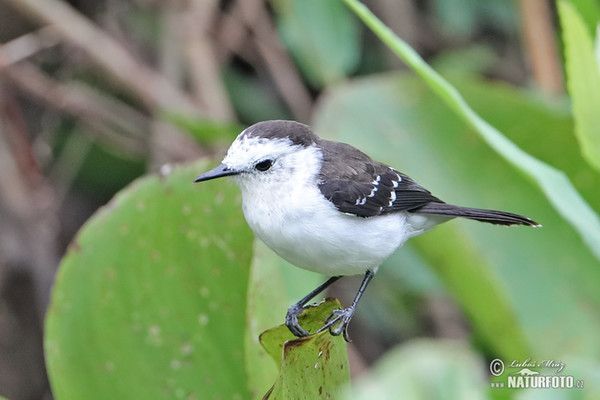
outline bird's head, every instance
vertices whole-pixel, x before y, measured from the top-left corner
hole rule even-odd
[[[274,184],[281,184],[300,175],[309,174],[314,175],[320,159],[320,154],[316,146],[319,139],[307,125],[292,121],[275,120],[257,123],[244,130],[231,145],[225,157],[219,166],[198,176],[194,182],[199,182],[231,175],[243,191]]]

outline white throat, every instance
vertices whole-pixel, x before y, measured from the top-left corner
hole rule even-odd
[[[325,200],[318,189],[317,182],[322,160],[322,152],[315,146],[294,151],[276,160],[270,171],[262,174],[243,173],[233,177],[240,187],[242,192],[244,214],[250,226],[262,238],[261,232],[268,232],[268,229],[260,229],[266,225],[273,225],[277,228],[295,215],[304,214],[313,207]]]

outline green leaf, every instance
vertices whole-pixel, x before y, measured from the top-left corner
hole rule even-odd
[[[582,153],[590,165],[600,171],[600,112],[600,68],[595,56],[593,40],[583,20],[573,5],[565,0],[557,2],[562,25],[563,39],[565,46],[565,52],[568,89],[572,100],[573,113],[575,118],[575,133],[580,145]]]
[[[451,71],[456,74],[466,75],[471,76],[475,74],[481,74],[491,69],[498,61],[499,57],[495,54],[491,48],[483,45],[473,45],[463,49],[446,51],[437,56],[433,61],[433,67],[439,70]]]
[[[280,100],[274,92],[258,78],[243,73],[233,68],[228,68],[223,71],[223,77],[231,103],[234,107],[239,120],[249,123],[253,123],[265,120],[278,119],[287,119],[291,118],[289,111],[287,111]]]
[[[204,119],[195,118],[188,115],[175,113],[170,111],[164,111],[163,116],[165,119],[181,129],[186,131],[191,134],[198,143],[206,145],[212,145],[218,142],[223,141],[229,142],[233,141],[238,134],[244,128],[240,125],[235,123],[221,122]]]
[[[477,29],[483,26],[492,26],[497,30],[507,32],[511,32],[518,29],[518,18],[515,11],[514,3],[510,1],[486,0],[434,0],[431,5],[433,13],[442,31],[446,35],[459,36],[474,35]]]
[[[284,324],[263,332],[260,339],[265,349],[277,363],[281,363],[279,374],[275,383],[264,398],[269,399],[327,399],[336,398],[350,381],[346,343],[342,336],[333,336],[327,331],[302,338],[295,338]],[[333,299],[329,299],[316,306],[310,306],[299,317],[299,324],[310,332],[314,332],[323,326],[326,318],[330,315],[333,310],[341,308],[339,301]]]
[[[593,35],[596,33],[597,26],[600,21],[600,2],[597,0],[570,0],[570,3],[577,9],[578,13],[585,23],[588,34]]]
[[[597,360],[593,360],[589,357],[583,358],[574,358],[568,357],[559,361],[564,363],[564,369],[555,375],[565,375],[573,377],[574,388],[554,390],[547,389],[531,388],[521,391],[515,398],[518,400],[593,400],[600,398],[600,365]],[[541,372],[548,375],[554,374],[556,370],[548,369],[543,368]],[[553,360],[555,362],[560,360]]]
[[[314,128],[321,136],[350,143],[374,157],[407,173],[442,199],[454,204],[511,211],[530,216],[544,224],[542,229],[518,227],[508,229],[470,221],[451,221],[407,243],[438,275],[466,313],[478,338],[493,355],[507,357],[556,356],[556,352],[582,354],[599,348],[595,337],[600,328],[597,311],[600,307],[598,262],[579,239],[572,227],[564,222],[538,190],[511,168],[430,91],[419,78],[407,74],[388,75],[357,80],[337,87],[326,94],[316,111]],[[485,116],[504,123],[503,127],[513,135],[529,135],[524,139],[531,147],[540,144],[540,136],[573,138],[567,133],[571,126],[565,117],[513,91],[501,90],[477,80],[479,91],[469,90],[472,102],[485,104]],[[560,157],[577,151],[560,146],[561,151],[545,154]],[[382,268],[406,268],[390,259]],[[600,201],[600,194],[596,191],[593,200]],[[457,82],[462,89],[468,87],[464,82]],[[493,102],[489,98],[503,100]]]
[[[596,30],[596,38],[594,48],[594,52],[596,59],[597,64],[600,65],[600,21]]]
[[[251,256],[252,236],[241,215],[239,191],[234,185],[224,182],[209,182],[194,186],[193,178],[210,167],[206,161],[191,165],[175,168],[169,176],[151,176],[139,180],[122,191],[107,205],[92,217],[77,236],[60,266],[45,327],[45,349],[48,369],[54,396],[59,400],[124,398],[141,399],[178,398],[248,398],[243,347],[248,273]]]
[[[456,89],[428,65],[414,50],[398,37],[362,4],[356,0],[344,0],[348,5],[381,40],[416,72],[443,101],[463,120],[471,127],[486,141],[488,145],[515,167],[535,181],[555,208],[578,232],[581,237],[599,260],[600,258],[600,218],[576,190],[563,172],[535,158],[522,150],[504,136],[496,129],[475,113]]]
[[[452,73],[447,73],[448,78],[473,107],[475,111],[501,130],[512,141],[527,152],[564,171],[584,198],[592,205],[600,204],[600,193],[597,189],[600,184],[600,173],[592,169],[582,157],[576,138],[572,133],[574,125],[569,105],[544,102],[527,90],[522,90],[511,85],[498,82],[491,82],[484,78],[465,77]]]
[[[80,126],[73,126],[68,122],[64,122],[54,134],[53,151],[58,162],[54,167],[61,176],[72,176],[74,186],[80,191],[100,201],[108,201],[113,194],[146,172],[146,160],[137,155],[133,155],[115,146],[90,138],[88,134],[81,130]]]
[[[359,31],[354,17],[339,0],[273,0],[277,18],[278,27],[284,41],[291,52],[300,69],[313,87],[322,87],[341,80],[349,74],[357,66],[359,59]]]
[[[487,382],[484,374],[485,368],[481,358],[476,354],[464,343],[424,339],[409,342],[390,351],[383,356],[366,376],[362,377],[357,383],[352,396],[348,393],[345,398],[357,400],[381,400],[393,398],[412,399],[440,399],[444,400],[463,399],[469,399],[474,400],[487,398],[484,388]],[[396,397],[391,394],[402,394]]]

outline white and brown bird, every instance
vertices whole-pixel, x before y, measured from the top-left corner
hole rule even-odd
[[[364,278],[352,305],[347,308],[334,311],[321,330],[328,329],[335,335],[342,333],[348,341],[347,328],[361,295],[383,261],[387,258],[408,239],[428,231],[436,225],[456,217],[461,217],[494,224],[540,226],[530,219],[513,213],[456,206],[445,203],[409,177],[382,163],[375,161],[359,150],[347,144],[321,139],[313,133],[309,126],[293,121],[274,120],[257,123],[244,130],[231,145],[221,165],[200,175],[195,181],[199,182],[230,175],[241,188],[243,212],[248,225],[263,242],[284,259],[298,267],[332,277],[289,308],[286,317],[286,326],[297,336],[309,335],[298,323],[298,317],[308,302],[332,283],[343,276],[364,274]]]

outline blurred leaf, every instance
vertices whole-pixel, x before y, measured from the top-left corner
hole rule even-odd
[[[499,131],[474,112],[461,95],[453,86],[434,70],[407,44],[398,37],[388,28],[360,2],[356,0],[344,0],[348,5],[378,37],[426,82],[433,91],[464,121],[471,127],[486,141],[488,145],[515,167],[535,181],[542,190],[555,209],[576,229],[582,238],[598,259],[600,259],[600,218],[576,190],[563,172],[533,157],[519,148]]]
[[[200,162],[176,169],[170,175],[145,177],[123,190],[85,225],[72,244],[60,267],[46,323],[45,336],[46,359],[54,396],[58,399],[82,399],[133,398],[137,399],[226,397],[231,398],[247,398],[247,391],[243,347],[247,288],[252,236],[241,215],[238,189],[231,184],[206,182],[199,186],[191,183],[197,174],[210,168],[207,162]]]
[[[190,133],[200,144],[211,145],[217,142],[222,141],[230,142],[234,140],[237,135],[243,130],[243,126],[235,123],[220,122],[209,120],[195,118],[187,115],[170,112],[163,112],[164,118],[176,126],[185,131]]]
[[[514,2],[507,0],[435,0],[432,2],[434,14],[439,22],[444,33],[457,36],[465,36],[475,34],[478,28],[485,26],[503,30],[506,32],[514,32],[518,27],[516,21],[518,21],[514,7]]]
[[[333,336],[327,331],[302,338],[295,338],[285,325],[281,325],[263,332],[260,339],[265,349],[277,363],[281,363],[279,374],[274,385],[264,398],[269,399],[326,399],[337,398],[339,393],[350,381],[346,343],[342,336]],[[316,306],[311,306],[299,316],[299,323],[310,332],[314,332],[323,326],[326,318],[330,315],[333,310],[341,308],[339,301],[333,299],[329,299]]]
[[[374,400],[396,398],[401,398],[405,400],[443,400],[466,399],[473,400],[487,398],[484,388],[487,382],[483,373],[484,369],[482,361],[466,344],[457,342],[430,340],[426,339],[408,342],[391,350],[382,357],[367,375],[361,378],[356,384],[351,396],[349,392],[344,398],[358,400]]]
[[[596,31],[596,36],[594,48],[594,52],[596,59],[597,64],[600,66],[600,23],[599,21]]]
[[[446,33],[462,36],[472,34],[476,27],[477,17],[472,3],[478,4],[471,0],[434,0],[433,2],[436,19],[440,21],[440,25]]]
[[[600,164],[600,106],[600,68],[595,57],[593,40],[582,19],[573,5],[564,0],[560,0],[558,4],[559,15],[561,19],[565,52],[568,88],[572,101],[575,120],[575,133],[580,144],[582,153],[590,165],[600,171]]]
[[[326,278],[319,274],[296,267],[281,258],[271,251],[269,258],[274,257],[278,259],[280,268],[287,297],[285,308],[286,312],[288,307],[299,300],[306,295],[313,289],[325,281]],[[323,297],[316,296],[312,301],[317,302],[323,300]]]
[[[498,58],[491,48],[481,45],[474,45],[467,48],[449,51],[447,51],[436,57],[431,66],[439,70],[446,70],[458,74],[471,76],[475,74],[480,74],[492,67],[498,62]]]
[[[515,357],[529,353],[531,349],[513,304],[507,295],[506,290],[499,282],[499,277],[494,269],[486,263],[486,258],[471,241],[470,235],[461,232],[460,227],[444,226],[425,235],[414,243],[423,255],[427,253],[431,264],[451,291],[453,296],[462,306],[465,312],[471,321],[476,321],[474,328],[476,332],[487,340],[494,354],[509,357]],[[454,240],[446,240],[448,236],[453,236]]]
[[[452,80],[454,84],[481,115],[498,127],[527,152],[567,171],[572,180],[578,184],[578,189],[591,204],[600,206],[600,192],[596,189],[600,183],[600,175],[589,167],[581,157],[577,143],[572,134],[574,121],[567,113],[548,105],[509,85],[496,84],[473,78]],[[531,257],[518,263],[514,260],[507,261],[510,270],[519,263],[527,262],[534,268],[516,269],[510,272],[515,282],[536,282],[534,287],[544,286],[545,296],[554,297],[553,282],[568,282],[569,292],[575,293],[574,299],[567,295],[569,301],[563,304],[557,299],[543,303],[560,313],[575,312],[589,313],[590,318],[577,323],[592,325],[588,329],[596,330],[599,321],[591,310],[581,304],[587,304],[594,308],[600,306],[600,297],[597,286],[600,281],[600,270],[598,261],[587,250],[571,228],[562,221],[556,219],[555,213],[548,209],[551,216],[539,216],[544,226],[533,236],[551,234],[542,241],[535,240],[527,244],[531,249],[527,252],[515,252],[514,257]],[[528,198],[525,190],[519,189],[520,195],[517,201],[524,205],[528,203],[535,212],[543,212],[548,206],[545,199]],[[553,337],[537,333],[545,339],[537,339],[534,343],[550,348]],[[586,353],[583,347],[567,339],[574,352],[580,354]],[[519,308],[528,308],[532,316],[538,314],[534,307],[527,307],[524,299],[516,303]],[[485,165],[485,156],[473,165]],[[551,312],[546,323],[551,324]],[[582,342],[592,339],[586,335]],[[535,290],[529,297],[537,296]],[[526,317],[528,327],[531,317]],[[557,250],[550,250],[553,245]],[[498,193],[498,198],[504,194]]]
[[[272,0],[276,13],[278,27],[284,41],[291,52],[300,69],[313,87],[319,88],[340,81],[356,68],[359,61],[360,45],[359,29],[353,16],[344,6],[340,0]]]
[[[431,232],[410,241],[411,246],[435,270],[468,316],[475,331],[495,356],[513,357],[534,356],[553,357],[567,353],[583,354],[599,347],[595,338],[600,330],[600,322],[597,311],[600,307],[600,294],[597,289],[600,279],[598,263],[569,225],[560,218],[539,191],[501,159],[416,77],[405,74],[389,75],[358,80],[338,87],[325,96],[316,112],[314,128],[322,136],[351,143],[380,160],[391,164],[426,186],[442,199],[454,204],[512,211],[530,216],[545,224],[541,229],[496,227],[471,221],[454,221],[441,225]],[[503,101],[486,109],[491,119],[504,120],[504,128],[529,137],[532,146],[546,138],[569,136],[563,116],[514,92],[502,94]],[[495,86],[479,82],[478,98],[471,90],[471,101],[485,103],[496,91]],[[386,262],[385,268],[404,268],[402,264],[394,266]],[[536,128],[522,132],[520,124]],[[596,192],[592,201],[600,203],[600,193]],[[507,115],[519,116],[512,121]]]
[[[576,139],[572,133],[574,128],[569,104],[563,103],[559,104],[544,102],[528,91],[521,91],[510,85],[451,73],[445,74],[452,83],[473,106],[474,110],[492,124],[502,130],[507,137],[530,154],[564,171],[580,193],[596,210],[600,212],[597,188],[600,184],[600,174],[590,167],[588,163],[583,159]]]
[[[588,32],[587,33],[593,37],[596,31],[598,23],[600,22],[600,2],[597,0],[570,0],[570,4],[576,8],[580,17],[582,18]]]
[[[53,151],[57,160],[64,160],[64,165],[59,166],[61,176],[72,176],[74,186],[79,190],[103,202],[108,201],[113,194],[146,172],[146,160],[138,156],[132,155],[113,146],[108,146],[99,141],[91,140],[89,136],[80,130],[78,125],[72,126],[70,122],[64,122],[54,136]],[[74,160],[81,160],[80,165]]]
[[[407,243],[401,252],[397,252],[391,255],[382,265],[382,270],[377,274],[387,274],[392,280],[394,276],[402,279],[402,286],[403,290],[410,290],[418,294],[430,294],[435,293],[444,294],[445,290],[438,277],[432,271],[428,269],[429,264],[414,247]],[[389,262],[390,266],[389,270],[385,267]],[[402,265],[402,268],[393,268],[398,265]]]
[[[579,381],[583,381],[583,387],[577,388],[553,390],[532,388],[521,391],[515,395],[515,400],[595,400],[600,398],[600,366],[597,360],[569,358],[559,360],[565,363],[565,368],[558,375],[563,375],[572,376],[574,381],[574,386]]]
[[[410,240],[401,250],[393,254],[385,261],[377,272],[377,276],[370,284],[365,296],[361,300],[359,308],[357,312],[355,324],[369,327],[367,335],[373,335],[385,343],[398,343],[399,339],[431,335],[431,325],[423,322],[432,303],[437,301],[450,302],[448,291],[429,264],[429,260],[425,259]],[[362,339],[359,335],[356,339],[358,343]]]
[[[276,93],[265,88],[270,86],[264,83],[259,82],[256,78],[246,75],[233,68],[229,68],[224,71],[223,76],[224,82],[231,101],[240,120],[250,124],[265,120],[278,119],[286,119],[290,118],[290,114],[283,106]]]

